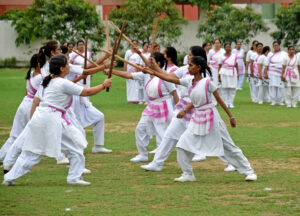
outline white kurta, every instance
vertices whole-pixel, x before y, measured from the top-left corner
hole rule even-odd
[[[233,48],[232,53],[237,55],[237,61],[239,72],[239,74],[244,74],[245,72],[245,65],[244,61],[245,53],[243,49],[237,50],[238,49],[234,49]]]
[[[300,87],[300,81],[299,76],[298,65],[300,64],[300,60],[297,55],[296,57],[294,54],[293,58],[288,57],[290,56],[285,56],[283,60],[282,64],[286,66],[286,69],[284,75],[288,87]]]
[[[37,108],[31,120],[28,124],[28,133],[24,142],[23,151],[29,151],[41,155],[52,157],[58,157],[61,152],[61,146],[62,128],[64,128],[69,134],[76,146],[82,149],[87,145],[87,141],[80,130],[70,123],[66,116],[66,107],[68,107],[73,95],[80,95],[83,89],[84,88],[62,78],[57,78],[51,80],[48,86],[44,90],[41,86],[39,91],[41,91],[43,95],[43,100]]]
[[[223,144],[220,129],[226,130],[226,126],[215,107],[213,107],[213,121],[212,126],[209,133],[205,135],[196,135],[188,128],[183,134],[180,138],[177,144],[177,147],[196,154],[203,154],[209,156],[223,156],[224,154]],[[200,96],[198,87],[200,82],[206,82],[207,78],[205,78],[199,81],[198,85],[195,86],[190,95],[190,98],[195,107],[200,106],[199,102],[203,100]],[[218,88],[210,81],[207,87],[207,92],[204,93],[208,95],[207,96],[209,101],[212,101],[213,93]],[[185,86],[188,88],[192,87],[192,78],[188,78],[186,79],[180,79],[180,84]]]
[[[284,87],[283,83],[281,79],[282,65],[283,59],[286,55],[283,51],[279,51],[279,52],[274,53],[270,56],[268,60],[269,60],[268,77],[269,75],[269,85],[272,86],[280,88],[282,88]]]
[[[126,81],[127,95],[127,101],[129,102],[136,103],[140,102],[139,92],[138,89],[140,89],[140,85],[138,80],[127,79]],[[127,50],[125,56],[125,60],[126,60],[135,64],[137,64],[138,61],[140,57],[139,56],[137,53],[133,53],[131,50]],[[127,64],[127,71],[131,73],[136,72],[137,72],[136,68],[132,67],[131,65]]]
[[[221,84],[222,88],[232,88],[236,89],[237,85],[237,73],[236,68],[237,60],[237,56],[236,54],[232,54],[229,56],[223,56],[225,55],[220,56],[219,60],[219,64],[221,64],[222,65],[220,70],[219,73],[221,77]]]
[[[212,79],[215,86],[218,86],[218,72],[219,64],[218,66],[219,60],[219,59],[225,52],[225,50],[221,48],[220,50],[216,51],[213,49],[210,50],[207,56],[208,63],[212,73]]]

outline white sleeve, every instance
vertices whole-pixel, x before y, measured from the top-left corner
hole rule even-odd
[[[143,81],[144,79],[145,74],[142,72],[133,72],[135,73],[131,73],[133,77],[133,80],[139,80]]]
[[[218,64],[222,64],[222,62],[224,59],[224,55],[218,58]]]
[[[82,75],[84,68],[83,70],[82,66],[78,65],[69,64],[70,68],[69,71],[71,74]]]
[[[209,62],[210,61],[211,51],[212,50],[210,50],[207,56],[207,62]]]
[[[215,92],[217,89],[217,88],[213,82],[211,81],[210,80],[208,87],[208,91],[211,93]]]
[[[175,84],[170,82],[164,81],[163,81],[165,85],[165,86],[169,92],[171,92],[175,90],[176,90],[176,88]]]
[[[83,90],[84,89],[83,87],[72,82],[68,80],[64,79],[64,81],[62,85],[62,91],[67,94],[72,95],[77,95],[79,96]]]
[[[260,56],[257,62],[257,64],[263,64],[265,59],[264,55],[263,55],[261,56]]]
[[[39,85],[39,86],[35,95],[35,97],[39,98],[41,101],[43,97],[43,89],[44,89],[42,85],[43,84]]]
[[[256,57],[255,53],[254,55],[253,53],[250,58],[250,60],[251,60],[255,61]]]
[[[180,79],[183,77],[185,71],[185,67],[181,67],[179,68],[174,72],[176,76]]]
[[[183,66],[184,65],[188,64],[188,56],[187,54],[184,58],[183,62]]]
[[[125,58],[124,56],[125,60],[129,61],[129,50],[127,50],[125,54]]]
[[[286,57],[284,57],[282,61],[282,65],[287,65],[288,61],[288,58]]]
[[[246,60],[246,62],[250,62],[251,56],[251,52],[250,49],[247,53]]]
[[[186,87],[190,87],[189,86],[191,79],[192,78],[183,78],[181,79],[180,80],[180,85],[182,85]]]

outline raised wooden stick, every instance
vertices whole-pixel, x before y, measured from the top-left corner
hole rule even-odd
[[[123,22],[119,38],[115,38],[115,41],[112,55],[111,60],[111,62],[109,70],[108,78],[111,78],[112,72],[114,66],[114,62],[115,56],[118,52],[118,51],[121,41],[124,30],[125,30],[126,22]],[[106,91],[109,92],[109,88],[106,88]]]
[[[153,57],[154,51],[154,47],[157,35],[158,27],[158,25],[159,17],[158,17],[154,19],[153,24],[152,36],[151,49],[152,47],[151,57]]]
[[[77,51],[75,50],[72,51],[74,52],[80,56],[85,59],[92,64],[97,67],[99,67],[99,65],[95,62],[87,58],[83,55]]]
[[[106,27],[106,34],[107,48],[110,52],[111,48],[110,45],[109,30],[109,21],[108,23],[107,14],[105,18],[107,19],[105,19]]]
[[[144,69],[142,66],[140,66],[128,61],[121,57],[117,55],[115,55],[115,58],[136,68],[141,71]],[[109,50],[102,49],[102,51],[110,55],[112,55],[112,52],[108,51]]]
[[[135,45],[133,43],[126,35],[122,34],[122,35],[126,41],[128,41],[129,44],[133,46]],[[111,24],[115,29],[117,31],[120,33],[121,33],[121,31],[111,20],[110,22]]]
[[[88,39],[86,35],[85,37],[85,54],[84,65],[84,69],[88,68],[87,67],[87,57],[88,59],[87,54],[87,45]],[[83,82],[83,84],[86,84],[86,79],[84,79]]]

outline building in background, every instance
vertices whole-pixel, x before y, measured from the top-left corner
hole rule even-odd
[[[183,34],[180,36],[178,44],[173,45],[181,51],[186,51],[192,45],[202,44],[202,40],[196,37],[199,22],[205,21],[205,11],[198,8],[198,6],[193,6],[185,4],[177,4],[178,8],[186,19],[189,20],[189,24],[182,26],[182,30]],[[7,21],[0,21],[0,41],[6,41],[0,44],[0,50],[6,50],[0,53],[0,59],[3,59],[11,57],[16,57],[18,60],[27,61],[31,53],[35,52],[40,47],[41,43],[40,40],[29,45],[22,45],[19,47],[15,47],[15,41],[17,34]],[[271,19],[274,18],[277,9],[282,5],[286,6],[295,0],[232,0],[233,4],[238,7],[245,7],[249,3],[257,13],[261,13],[264,20],[270,29],[269,32],[272,32],[276,30],[276,26],[272,23]],[[122,0],[88,0],[96,5],[96,8],[102,19],[114,8],[122,4]],[[0,15],[1,15],[10,8],[17,9],[26,9],[34,0],[0,0]],[[256,39],[270,45],[272,43],[272,39],[269,34],[264,33],[256,36]],[[249,48],[248,45],[244,45],[245,50]]]

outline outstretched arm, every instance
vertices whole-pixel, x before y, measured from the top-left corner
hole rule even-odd
[[[109,68],[110,64],[110,63],[111,62],[107,63],[98,67],[96,67],[88,69],[84,69],[82,75],[91,75],[100,71],[102,71],[107,68]]]
[[[84,88],[80,95],[81,96],[91,96],[96,94],[100,92],[108,87],[110,87],[112,83],[112,79],[110,78],[108,79],[106,79],[102,84],[89,88]]]
[[[105,60],[109,58],[109,55],[104,55],[106,56],[103,56],[96,61],[95,63],[99,65],[103,63]],[[88,64],[86,69],[90,69],[96,67],[94,64]]]
[[[233,128],[236,127],[236,122],[235,118],[234,118],[229,110],[222,99],[219,95],[217,91],[213,92],[213,94],[215,97],[220,106],[222,107],[229,117],[230,121],[230,123]]]

